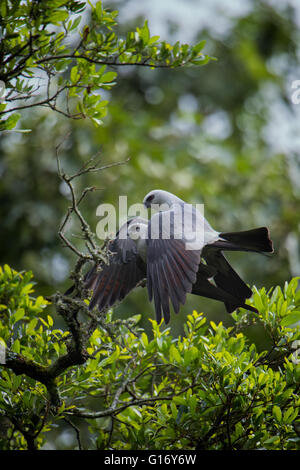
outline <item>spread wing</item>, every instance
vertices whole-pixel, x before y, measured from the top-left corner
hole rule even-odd
[[[150,302],[153,298],[154,301],[157,322],[160,323],[163,314],[165,322],[168,323],[170,319],[170,300],[172,304],[175,312],[178,313],[181,304],[185,304],[186,294],[192,291],[192,287],[196,280],[196,275],[200,261],[200,251],[190,250],[186,250],[186,241],[182,238],[177,240],[174,236],[174,225],[172,219],[172,211],[164,211],[156,214],[152,217],[148,227],[147,252],[147,283],[149,298]],[[168,234],[165,229],[168,226],[170,229]]]
[[[109,243],[108,247],[110,254],[108,264],[95,265],[87,274],[85,278],[85,287],[93,292],[89,308],[92,309],[97,306],[100,312],[104,309],[109,308],[116,302],[123,300],[128,293],[141,281],[146,278],[146,267],[139,255],[134,241],[128,235],[128,225],[133,221],[130,220],[124,224],[116,235],[116,238]]]

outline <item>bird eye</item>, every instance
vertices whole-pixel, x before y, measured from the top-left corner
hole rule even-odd
[[[146,201],[148,203],[149,203],[154,199],[154,195],[153,194],[149,196],[148,197]]]

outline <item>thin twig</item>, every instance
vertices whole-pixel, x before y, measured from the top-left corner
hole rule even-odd
[[[70,425],[74,430],[75,431],[78,445],[78,449],[81,450],[83,449],[81,442],[80,431],[78,427],[73,423],[72,422],[69,418],[65,417],[64,416],[64,421]]]

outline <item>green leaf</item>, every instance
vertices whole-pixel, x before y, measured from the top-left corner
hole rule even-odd
[[[11,348],[13,352],[14,351],[16,353],[20,353],[20,343],[19,339],[16,339],[13,343]]]
[[[72,83],[77,83],[77,80],[78,82],[80,76],[78,72],[78,68],[79,67],[76,66],[72,67],[70,74],[70,79]]]
[[[148,338],[145,332],[143,332],[141,336],[141,342],[145,349],[148,345]]]
[[[33,283],[29,283],[27,284],[22,288],[21,293],[22,295],[26,295],[32,292],[33,292],[32,286],[33,288]]]
[[[97,118],[93,117],[90,118],[93,123],[96,127],[99,127],[103,125],[103,121]]]
[[[13,273],[9,265],[5,264],[3,268],[5,273],[8,277],[10,279],[12,279],[13,275]]]
[[[176,404],[172,401],[170,405],[171,409],[172,417],[175,421],[177,418],[178,413]]]
[[[142,39],[144,45],[145,47],[148,43],[150,38],[149,28],[148,27],[148,23],[146,20],[142,28],[140,29],[138,29],[141,40]]]
[[[198,357],[199,353],[198,349],[196,347],[192,346],[190,348],[185,351],[184,356],[184,364],[187,365],[191,362],[196,358]]]
[[[170,354],[170,361],[172,362],[176,361],[175,362],[181,363],[182,362],[182,358],[178,350],[174,344],[173,343],[170,347],[169,356]]]
[[[300,311],[293,311],[293,312],[288,314],[283,317],[280,323],[283,326],[289,326],[298,322],[300,322]]]
[[[50,15],[49,20],[55,25],[57,25],[67,20],[69,15],[68,12],[60,9],[61,10],[56,11],[52,11]]]
[[[38,318],[33,318],[29,323],[26,328],[26,334],[29,335],[33,334],[38,321]]]
[[[275,418],[279,423],[282,421],[282,413],[280,407],[276,405],[274,405],[272,411],[273,415]]]
[[[100,79],[102,83],[106,83],[111,82],[116,78],[117,74],[116,72],[110,71],[111,72],[107,72],[100,77]]]
[[[81,21],[82,17],[80,16],[78,16],[74,21],[70,28],[70,31],[72,31],[78,27]]]
[[[285,424],[292,423],[296,418],[298,414],[298,410],[296,408],[296,410],[292,407],[291,407],[286,410],[283,416],[283,421]]]
[[[99,0],[96,4],[95,9],[96,15],[98,20],[101,20],[103,13],[102,2],[100,1]]]
[[[206,40],[203,40],[201,41],[194,46],[193,46],[192,50],[194,51],[192,52],[199,53],[203,49],[206,43]]]
[[[280,437],[279,439],[279,436],[271,436],[273,437],[269,438],[262,443],[266,445],[273,444],[278,441],[279,441]]]
[[[20,320],[25,316],[25,312],[24,308],[20,308],[13,314],[12,319],[14,324],[15,323]]]

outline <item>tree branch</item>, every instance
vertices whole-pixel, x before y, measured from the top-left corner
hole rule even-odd
[[[90,357],[85,348],[90,336],[98,325],[99,321],[98,316],[89,311],[87,304],[79,298],[74,298],[57,292],[49,298],[54,305],[57,313],[64,319],[70,333],[66,341],[67,350],[66,354],[60,356],[51,364],[46,366],[39,364],[11,351],[7,350],[5,367],[9,368],[17,375],[24,374],[42,383],[46,386],[52,406],[57,407],[61,404],[59,393],[56,383],[56,378],[71,367],[83,364]],[[59,150],[63,142],[56,146],[56,158],[59,177],[67,184],[71,194],[71,205],[68,209],[59,229],[59,236],[66,246],[76,254],[77,260],[72,276],[78,292],[85,293],[82,278],[82,270],[86,262],[91,261],[98,263],[107,261],[106,254],[96,247],[95,237],[80,210],[79,206],[86,194],[95,188],[85,188],[78,198],[73,185],[74,180],[86,173],[104,170],[118,165],[125,164],[129,160],[104,165],[99,167],[97,163],[91,164],[94,158],[90,159],[78,172],[70,176],[62,170],[59,158]],[[88,253],[82,253],[70,242],[65,233],[66,227],[73,214],[80,222],[83,237],[86,242]],[[83,312],[88,320],[82,324],[78,320],[78,312]],[[123,392],[121,388],[115,398],[114,408],[118,402],[118,397]],[[130,379],[125,377],[124,388]]]

